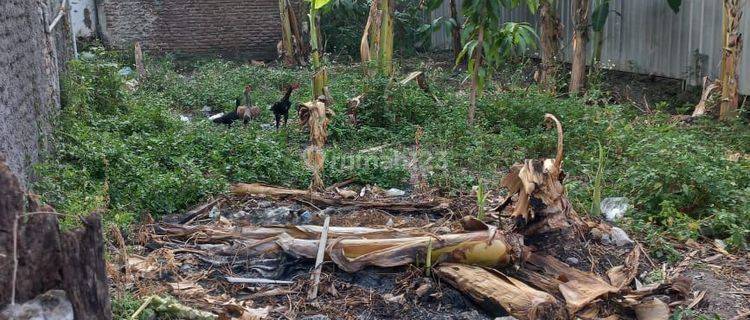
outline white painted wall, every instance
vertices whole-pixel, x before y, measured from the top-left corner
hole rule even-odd
[[[76,37],[91,37],[96,35],[97,20],[95,6],[95,0],[70,0],[71,7],[70,8],[70,12],[71,26]]]

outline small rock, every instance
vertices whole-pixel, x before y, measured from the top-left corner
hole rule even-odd
[[[261,125],[261,129],[264,130],[271,130],[275,128],[274,125],[264,123],[262,124]]]
[[[467,320],[482,319],[482,318],[478,311],[474,310],[470,311],[466,311],[459,314],[458,314],[457,318],[463,320]]]
[[[181,121],[188,123],[190,122],[190,118],[184,115],[180,115],[179,117]]]
[[[301,320],[327,320],[331,319],[327,316],[325,315],[314,315],[310,316],[306,316],[299,319]]]
[[[511,316],[505,316],[501,317],[497,317],[493,320],[518,320],[515,317]]]
[[[257,204],[259,208],[268,208],[272,206],[273,204],[272,202],[264,200],[262,200],[257,203]]]
[[[385,191],[385,195],[389,197],[391,197],[402,196],[406,194],[406,192],[402,190],[396,188],[392,188]]]
[[[233,213],[232,216],[235,219],[241,218],[246,216],[249,214],[245,211],[241,210],[240,211]]]
[[[576,265],[580,262],[579,259],[578,259],[574,257],[569,257],[565,259],[565,262],[570,265]]]
[[[39,295],[33,299],[22,304],[8,305],[0,314],[0,319],[36,320],[54,319],[67,320],[74,320],[74,312],[71,302],[68,300],[65,292],[61,290],[51,290]]]
[[[383,295],[383,299],[389,302],[397,303],[402,304],[406,302],[406,299],[404,298],[404,294],[402,294],[395,296],[392,294],[388,293],[388,294]]]
[[[602,213],[607,221],[614,222],[618,221],[624,217],[630,206],[628,198],[624,197],[610,197],[602,200],[600,206]]]
[[[386,222],[385,226],[388,227],[392,227],[394,224],[394,222],[392,218],[388,218],[390,219]]]
[[[613,227],[609,233],[603,235],[601,239],[604,244],[612,245],[613,244],[617,246],[623,246],[634,243],[629,237],[626,232],[622,229],[617,227]]]
[[[416,295],[419,297],[421,297],[428,293],[432,288],[432,284],[428,282],[426,282],[419,286],[415,291]]]

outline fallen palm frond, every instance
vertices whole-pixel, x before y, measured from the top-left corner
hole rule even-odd
[[[549,294],[535,289],[518,280],[498,272],[491,272],[479,267],[457,264],[443,263],[435,269],[437,275],[460,291],[466,293],[486,310],[494,314],[501,308],[517,319],[525,320],[544,319],[561,319],[566,318],[565,310],[561,303]]]
[[[548,113],[545,118],[554,122],[556,126],[558,136],[557,147],[557,153],[555,159],[531,160],[525,160],[523,164],[516,164],[511,167],[508,175],[502,179],[501,185],[509,190],[509,196],[518,193],[518,199],[512,216],[519,222],[526,225],[525,235],[567,228],[572,224],[578,224],[577,216],[565,194],[565,190],[562,181],[563,176],[561,167],[563,155],[563,131],[559,119]]]

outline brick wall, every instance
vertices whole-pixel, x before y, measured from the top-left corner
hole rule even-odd
[[[70,55],[66,32],[71,32],[65,19],[49,36],[44,29],[56,11],[58,1],[50,1],[50,6],[40,7],[37,1],[21,0],[0,0],[0,153],[5,157],[10,168],[19,178],[24,185],[33,175],[32,165],[37,161],[51,131],[51,121],[59,106],[59,68]]]
[[[129,46],[135,41],[140,41],[146,50],[159,53],[173,53],[179,55],[207,55],[233,58],[272,59],[276,57],[276,43],[281,39],[280,20],[277,0],[100,0],[99,9],[102,36],[106,44],[122,48]]]

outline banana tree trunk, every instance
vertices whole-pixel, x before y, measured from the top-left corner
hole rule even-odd
[[[471,86],[470,103],[468,111],[467,119],[468,125],[473,125],[475,120],[476,104],[479,92],[479,72],[482,66],[482,50],[484,38],[484,27],[479,27],[477,44],[474,50],[473,65],[472,75],[471,80]]]
[[[439,277],[460,291],[465,293],[489,312],[498,315],[502,308],[514,317],[521,320],[554,319],[563,319],[568,318],[563,304],[550,294],[533,288],[516,279],[501,273],[473,266],[449,263],[443,263],[436,268],[436,272]]]
[[[597,31],[595,28],[593,31],[593,52],[591,60],[591,66],[592,70],[595,68],[599,68],[601,60],[604,38],[604,25],[606,25],[606,17],[604,23],[601,30]],[[595,0],[594,7],[599,8],[605,5],[604,0]],[[605,14],[608,16],[608,13]]]
[[[380,5],[378,0],[374,0],[371,4],[368,17],[360,43],[360,55],[363,68],[365,75],[369,75],[368,67],[373,57],[379,57],[380,27],[381,16],[379,8]]]
[[[454,0],[449,0],[449,3],[451,18],[455,21],[456,25],[451,29],[452,37],[452,48],[454,61],[456,61],[459,55],[462,50],[461,35],[461,23],[459,19],[460,17],[457,10],[456,1]]]
[[[310,28],[311,58],[314,72],[312,82],[313,100],[322,95],[324,95],[324,91],[327,81],[327,73],[322,61],[322,51],[319,45],[320,34],[317,23],[318,17],[318,11],[314,5],[310,5],[310,14],[309,12]]]
[[[573,42],[573,54],[571,75],[571,79],[569,89],[569,94],[576,95],[585,87],[586,69],[586,47],[588,39],[589,15],[589,8],[590,0],[573,0],[574,25]]]
[[[728,120],[737,116],[737,110],[739,105],[738,82],[737,70],[742,51],[742,35],[740,31],[740,22],[742,14],[742,4],[740,0],[724,0],[724,10],[722,27],[723,43],[723,49],[720,76],[721,88],[721,98],[719,120]]]
[[[289,66],[294,65],[294,51],[292,38],[293,38],[292,30],[290,20],[289,11],[287,7],[287,0],[279,0],[279,10],[281,19],[282,39],[282,50],[283,58],[285,65]]]
[[[561,25],[553,0],[542,0],[540,6],[541,52],[541,59],[542,61],[539,81],[544,91],[554,93],[557,89],[556,85],[557,73],[560,63],[559,59],[560,53]]]
[[[303,62],[307,55],[307,47],[303,40],[302,34],[300,26],[300,21],[297,16],[289,0],[283,0],[286,2],[286,6],[289,17],[290,24],[292,32],[295,42],[292,44],[297,46],[300,60]]]
[[[390,76],[393,71],[392,63],[393,47],[393,18],[394,0],[382,0],[380,1],[382,16],[382,21],[380,31],[381,33],[380,38],[381,42],[380,51],[379,67],[382,74]]]

